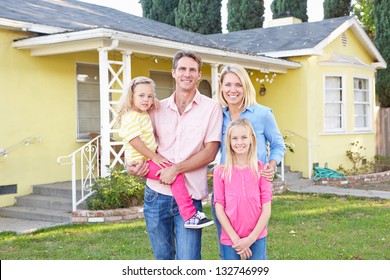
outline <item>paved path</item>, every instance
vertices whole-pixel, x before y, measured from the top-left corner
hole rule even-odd
[[[323,186],[311,185],[308,180],[298,180],[292,184],[288,186],[288,189],[293,192],[306,193],[311,193],[334,194],[342,196],[349,195],[349,196],[372,197],[370,198],[376,197],[384,199],[390,199],[390,192],[385,191],[363,190],[358,189],[342,188],[327,186]],[[46,228],[61,225],[64,223],[47,222],[18,219],[0,217],[0,232],[7,231],[13,231],[19,234],[22,233],[30,233],[35,231],[41,228]]]
[[[343,196],[349,195],[350,196],[368,197],[372,198],[376,197],[384,199],[390,199],[390,192],[388,191],[365,190],[360,189],[342,188],[329,186],[313,185],[308,186],[289,186],[290,191],[302,193],[314,193],[329,194],[333,194]]]

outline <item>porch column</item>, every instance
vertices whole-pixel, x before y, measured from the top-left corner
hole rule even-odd
[[[110,46],[98,48],[99,56],[99,66],[100,88],[100,109],[101,127],[100,125],[101,142],[100,165],[101,177],[106,177],[109,173],[106,166],[110,166],[110,88],[109,77],[111,66],[110,68],[108,57],[108,52],[111,50],[116,49],[119,43],[119,40],[112,40]]]
[[[123,82],[124,86],[123,87],[123,92],[124,94],[127,89],[127,87],[132,77],[131,68],[131,56],[132,52],[130,51],[125,51],[123,52],[122,53],[122,57],[124,65]]]
[[[211,64],[211,70],[212,88],[212,98],[215,99],[217,98],[218,82],[218,68],[219,64]]]
[[[108,174],[106,166],[110,164],[110,147],[109,110],[109,95],[108,64],[108,48],[98,48],[99,54],[99,66],[100,88],[100,118],[101,127],[100,125],[101,143],[101,151],[100,158],[101,162],[100,165],[101,173],[101,177],[106,177]]]

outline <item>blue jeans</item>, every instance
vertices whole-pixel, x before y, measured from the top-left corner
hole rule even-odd
[[[155,192],[147,186],[145,187],[144,204],[144,215],[148,234],[152,249],[156,260],[171,260],[175,259],[180,260],[201,260],[201,242],[202,230],[198,229],[188,229],[184,228],[184,222],[179,213],[178,207],[173,196],[165,195]],[[200,200],[193,200],[194,205],[198,211],[202,211],[202,205]]]
[[[215,226],[216,226],[217,236],[218,243],[219,249],[219,255],[221,260],[225,259],[224,258],[224,254],[223,256],[224,251],[223,250],[223,246],[220,242],[220,238],[222,229],[221,225],[216,215],[214,203],[214,193],[212,193],[211,204],[212,202],[212,214]]]
[[[266,237],[259,239],[250,246],[251,252],[252,250],[252,256],[247,260],[267,260],[266,247]],[[226,260],[240,260],[240,256],[232,246],[222,245],[224,258]]]

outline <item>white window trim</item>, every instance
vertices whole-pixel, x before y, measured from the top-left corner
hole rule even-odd
[[[78,98],[78,91],[77,72],[77,66],[80,65],[93,66],[98,68],[99,70],[99,64],[93,63],[83,62],[77,61],[75,64],[75,84],[76,100],[75,104],[76,108],[76,142],[82,143],[90,141],[90,139],[89,138],[79,137],[79,117]],[[100,97],[100,91],[99,93],[99,99]],[[96,131],[96,132],[100,133],[100,131]],[[100,107],[100,103],[99,101],[99,105]]]
[[[328,73],[324,75],[323,82],[323,128],[324,134],[342,134],[346,132],[346,79],[344,74],[336,73]],[[342,106],[341,111],[341,128],[335,129],[326,129],[325,116],[325,103],[326,97],[325,99],[326,91],[326,78],[328,77],[340,77],[341,79],[342,100],[341,105]]]
[[[353,82],[355,78],[356,79],[364,79],[368,81],[368,93],[369,107],[369,111],[368,109],[369,115],[367,121],[368,122],[368,126],[363,128],[357,128],[355,125],[355,117],[356,115],[354,111],[353,117],[354,117],[353,121],[354,125],[354,131],[359,132],[368,132],[373,130],[372,124],[374,112],[373,99],[372,101],[373,96],[372,87],[372,78],[367,76],[361,76],[357,75],[359,76],[353,76]],[[354,83],[352,84],[353,88],[353,99],[354,97]],[[353,100],[353,105],[356,105],[355,104],[355,100]],[[353,106],[353,111],[354,109],[355,106]]]

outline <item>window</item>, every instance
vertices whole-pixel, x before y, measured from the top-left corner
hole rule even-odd
[[[99,65],[76,64],[77,78],[77,140],[89,140],[89,134],[93,132],[100,132],[100,99],[99,76]]]
[[[166,98],[170,96],[173,92],[175,88],[175,81],[172,76],[171,72],[150,71],[150,77],[156,84],[156,93],[157,99],[161,100]]]
[[[338,76],[326,76],[325,79],[325,86],[324,109],[324,132],[339,132],[344,131],[345,108],[345,104],[342,81],[342,77]]]
[[[369,80],[361,78],[354,78],[354,126],[355,130],[366,130],[371,128],[371,106],[369,90]]]

